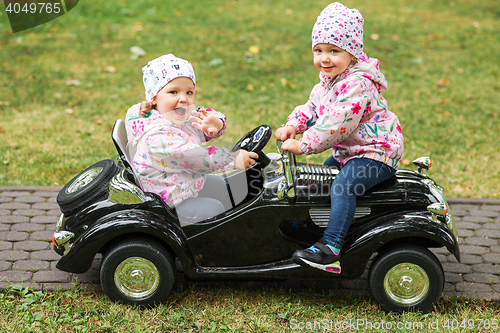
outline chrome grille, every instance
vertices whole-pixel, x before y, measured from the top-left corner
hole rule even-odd
[[[298,185],[301,186],[317,185],[320,186],[326,185],[330,185],[333,180],[339,171],[335,168],[330,168],[325,166],[304,164],[299,164],[297,167],[297,177]]]
[[[334,176],[338,174],[338,169],[324,166],[307,164],[300,164],[298,165],[297,166],[297,170],[302,174],[317,174],[332,175]]]

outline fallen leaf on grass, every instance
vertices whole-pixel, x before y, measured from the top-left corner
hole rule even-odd
[[[437,84],[442,87],[447,86],[449,82],[448,79],[444,78],[443,78],[439,80],[438,79]]]
[[[413,58],[412,61],[418,64],[422,64],[424,63],[424,59],[421,57],[415,57],[417,58]]]
[[[116,68],[113,66],[107,66],[103,69],[106,71],[111,73],[115,73],[116,72]]]
[[[257,55],[260,51],[260,48],[257,46],[250,46],[249,48],[249,52],[253,54],[253,55]]]
[[[140,56],[144,56],[146,53],[141,47],[137,46],[134,46],[130,48],[130,52],[136,55]]]
[[[252,84],[248,84],[247,86],[247,90],[252,91],[256,90],[255,89],[253,85]]]
[[[464,192],[464,188],[461,186],[457,184],[457,185],[453,187],[453,192],[460,193]]]
[[[214,59],[209,62],[209,65],[210,67],[217,66],[223,63],[225,61],[222,59],[216,58],[218,59]]]
[[[71,78],[66,81],[66,85],[71,86],[69,85],[80,86],[82,85],[80,81],[73,78]]]
[[[145,55],[146,53],[141,47],[137,46],[134,46],[130,48],[130,52],[133,54],[129,57],[133,60],[137,60],[140,57]]]
[[[135,22],[134,25],[134,30],[137,31],[142,31],[143,29],[143,27],[142,22]]]
[[[285,78],[281,78],[281,82],[282,86],[289,86],[291,88],[295,88],[296,86],[296,84],[290,82],[286,79]]]

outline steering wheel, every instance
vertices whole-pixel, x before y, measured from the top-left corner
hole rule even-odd
[[[259,162],[262,168],[266,167],[270,163],[270,159],[261,151],[263,149],[270,139],[272,134],[272,130],[270,126],[266,125],[260,125],[243,136],[235,145],[231,151],[236,151],[240,149],[243,149],[247,151],[257,153],[260,157],[255,161]]]

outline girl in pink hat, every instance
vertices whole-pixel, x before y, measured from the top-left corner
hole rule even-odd
[[[258,157],[256,153],[240,150],[237,154],[226,149],[213,146],[203,147],[202,143],[221,136],[226,128],[226,121],[224,115],[209,108],[199,108],[194,110],[196,80],[192,66],[188,61],[175,57],[172,53],[153,60],[143,67],[143,78],[146,100],[129,108],[125,120],[129,145],[137,149],[133,159],[133,164],[144,190],[159,195],[169,207],[175,208],[182,224],[194,222],[218,215],[231,208],[231,203],[224,180],[216,176],[206,177],[210,173],[223,170],[229,165],[233,165],[237,168],[246,170],[254,163],[254,159]]]
[[[319,71],[320,82],[313,88],[307,103],[296,107],[287,119],[286,125],[278,129],[275,134],[277,139],[283,141],[282,149],[297,154],[317,154],[331,148],[332,155],[325,161],[325,165],[335,166],[341,169],[331,186],[331,210],[328,224],[321,239],[308,249],[296,251],[293,256],[294,261],[302,265],[309,265],[329,272],[341,273],[341,250],[345,237],[354,217],[357,197],[377,184],[393,176],[400,165],[403,154],[403,139],[402,130],[397,116],[388,109],[387,102],[382,95],[387,86],[387,81],[379,69],[379,61],[366,55],[363,50],[363,18],[357,9],[350,9],[337,2],[327,6],[318,17],[312,31],[312,47],[314,64]],[[296,134],[302,134],[300,140],[296,139]]]

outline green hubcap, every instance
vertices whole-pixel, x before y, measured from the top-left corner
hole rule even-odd
[[[410,263],[401,263],[390,269],[385,276],[384,281],[384,289],[389,298],[398,304],[409,305],[417,303],[425,297],[429,288],[429,279],[425,271],[418,265]]]
[[[131,257],[121,262],[116,268],[114,276],[115,285],[121,293],[130,298],[139,299],[147,297],[153,294],[158,288],[160,278],[159,273],[155,265],[150,261],[146,259],[138,257]]]
[[[84,187],[90,183],[102,172],[103,168],[104,167],[97,167],[87,171],[78,177],[73,184],[66,189],[66,193],[68,194],[73,193]]]

